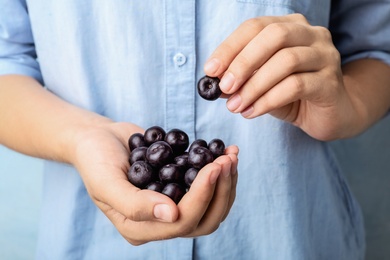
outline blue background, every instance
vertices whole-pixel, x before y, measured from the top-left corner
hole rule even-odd
[[[365,219],[367,240],[367,259],[390,259],[390,133],[390,115],[388,117],[357,138],[339,141],[332,143],[341,165],[345,171],[349,182],[362,207]],[[41,199],[43,161],[16,153],[0,145],[0,259],[8,260],[33,259],[36,245],[36,240],[39,221],[39,214]]]

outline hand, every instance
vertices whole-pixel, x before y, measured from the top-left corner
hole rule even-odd
[[[325,27],[311,26],[300,13],[279,17],[264,17],[256,18],[246,21],[225,40],[215,51],[206,63],[204,69],[207,75],[221,77],[220,88],[228,96],[227,107],[231,112],[240,113],[247,118],[253,118],[268,113],[278,118],[292,123],[301,128],[310,135],[318,139],[325,140],[337,138],[349,131],[348,123],[356,112],[344,86],[339,54],[332,42],[331,34]]]
[[[180,237],[193,237],[208,234],[216,230],[221,222],[225,219],[234,201],[237,178],[238,148],[234,146],[226,147],[226,154],[218,158],[213,162],[207,165],[199,172],[189,191],[177,206],[168,196],[149,190],[141,190],[132,185],[127,179],[127,171],[129,167],[127,141],[130,135],[136,132],[144,133],[144,130],[134,125],[126,123],[111,123],[106,126],[86,131],[80,131],[76,139],[77,144],[72,161],[78,170],[93,201],[104,213],[116,227],[123,237],[133,245],[139,245],[150,241]]]

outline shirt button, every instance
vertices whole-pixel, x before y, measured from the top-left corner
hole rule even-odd
[[[181,66],[185,64],[187,59],[185,55],[181,53],[177,53],[173,58],[174,63],[178,66]]]

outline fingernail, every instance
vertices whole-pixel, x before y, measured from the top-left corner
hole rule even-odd
[[[169,206],[165,204],[159,204],[155,205],[153,213],[154,213],[155,218],[168,222],[172,222],[172,214]]]
[[[214,75],[218,70],[220,66],[220,61],[215,58],[212,59],[206,62],[206,64],[204,66],[204,70],[207,75]]]
[[[241,114],[243,117],[247,117],[251,115],[252,114],[254,110],[253,106],[251,106],[245,109],[245,110],[241,112]]]
[[[234,75],[230,72],[228,72],[224,74],[219,84],[220,87],[222,91],[226,93],[233,87],[235,80]]]
[[[241,104],[241,99],[240,95],[236,94],[232,96],[227,102],[227,107],[230,111],[234,112]]]

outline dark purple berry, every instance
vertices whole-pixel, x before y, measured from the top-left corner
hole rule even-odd
[[[187,187],[189,188],[191,186],[199,171],[199,169],[191,168],[189,168],[185,173],[184,177],[184,181]]]
[[[147,129],[144,134],[144,139],[147,146],[149,146],[154,143],[158,141],[163,141],[165,137],[166,134],[165,130],[158,126],[154,126]]]
[[[146,187],[146,189],[155,191],[161,193],[165,185],[162,182],[157,181],[149,183]]]
[[[138,147],[134,149],[133,149],[130,154],[129,159],[129,163],[132,165],[134,162],[139,161],[145,161],[146,159],[146,155],[147,147]]]
[[[176,183],[168,183],[164,188],[161,193],[166,195],[172,199],[177,205],[181,199],[185,194],[186,192],[185,188],[180,185]]]
[[[222,92],[219,86],[220,79],[218,77],[214,77],[204,76],[198,81],[198,85],[197,86],[199,95],[204,99],[212,101],[217,99],[221,96]]]
[[[189,151],[194,148],[197,147],[203,147],[207,148],[208,146],[207,142],[205,140],[201,139],[196,139],[198,140],[193,141],[190,146],[189,149]]]
[[[187,134],[183,131],[179,129],[173,129],[168,132],[167,133],[165,137],[165,141],[171,146],[173,151],[175,155],[179,155],[181,154],[188,148],[189,144],[189,138]]]
[[[171,162],[172,162],[173,158],[173,152],[169,144],[164,141],[157,141],[148,147],[146,154],[146,159],[148,163],[154,167],[158,168]]]
[[[129,139],[128,140],[128,144],[130,151],[134,150],[135,148],[140,147],[146,146],[144,138],[144,137],[145,136],[140,133],[136,133],[132,135],[131,135]]]
[[[127,176],[130,182],[135,186],[139,188],[145,188],[148,184],[156,179],[156,173],[155,173],[153,168],[146,162],[142,161],[138,161],[131,165],[131,166],[128,172]]]
[[[173,183],[171,182],[178,183],[183,183],[184,181],[184,175],[182,171],[181,170],[180,166],[179,166],[175,164],[168,164],[163,166],[162,166],[159,171],[159,178],[161,182],[166,183]]]
[[[215,159],[220,156],[224,154],[225,150],[225,146],[224,142],[220,139],[214,139],[210,141],[208,145],[208,149],[210,150],[213,155],[214,160]]]
[[[181,155],[175,157],[173,161],[175,164],[179,165],[182,170],[187,169],[189,167],[188,162],[188,153],[185,153]]]
[[[189,151],[188,163],[193,167],[199,169],[200,169],[206,165],[207,164],[212,162],[213,160],[213,156],[211,152],[211,151],[206,148],[202,147],[195,147]]]

